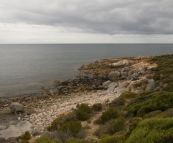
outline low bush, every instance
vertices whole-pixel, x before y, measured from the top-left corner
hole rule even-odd
[[[151,92],[148,94],[146,94],[137,98],[126,107],[124,108],[128,113],[128,115],[139,116],[143,117],[146,114],[153,111],[159,110],[164,111],[172,107],[173,107],[173,93],[171,92]]]
[[[31,135],[29,131],[26,131],[25,133],[18,137],[18,139],[24,140],[28,140],[31,139]]]
[[[81,121],[85,121],[89,119],[90,117],[91,112],[91,108],[86,104],[80,104],[82,105],[78,105],[76,111],[75,110],[76,118]]]
[[[115,109],[117,108],[110,108],[108,109],[104,112],[102,114],[100,118],[101,123],[103,124],[108,121],[112,119],[115,119],[119,117],[119,112]]]
[[[72,121],[76,121],[77,120],[75,115],[72,111],[71,113],[69,113],[58,118],[53,121],[49,127],[46,128],[50,131],[52,131],[59,130],[62,125],[68,122]]]
[[[110,105],[108,106],[113,107],[120,107],[125,105],[125,99],[121,98],[123,97],[119,97],[115,99],[110,103]]]
[[[97,131],[96,129],[95,135],[99,137],[100,137],[105,134],[113,135],[115,133],[119,131],[124,130],[125,126],[125,119],[122,117],[121,117],[117,119],[113,119],[109,121],[104,125],[101,125]]]
[[[133,92],[127,91],[125,92],[123,92],[120,96],[121,98],[126,99],[131,99],[136,97],[137,95],[138,94]]]
[[[102,137],[100,141],[97,143],[117,143],[118,141],[117,137],[113,136],[107,136],[109,135]]]
[[[70,138],[66,140],[65,143],[88,143],[88,141],[82,139],[74,138]]]
[[[27,140],[23,140],[19,141],[19,143],[29,143],[29,141]]]
[[[142,121],[138,123],[137,127],[132,131],[130,135],[125,142],[126,143],[132,143],[136,142],[143,143],[172,143],[173,139],[173,118],[168,118],[160,119],[154,118],[152,119],[147,119]]]
[[[37,139],[36,140],[34,143],[61,143],[57,140],[52,140],[47,136],[43,136]]]
[[[101,111],[102,109],[102,104],[101,103],[97,103],[92,106],[92,110],[97,111]]]
[[[153,63],[157,63],[157,65],[158,65],[156,69],[154,70],[155,74],[153,77],[154,80],[161,83],[161,82],[164,83],[168,83],[168,86],[163,88],[163,90],[171,92],[173,91],[172,85],[173,87],[173,81],[172,77],[173,69],[173,55],[161,55],[163,56],[158,56],[152,57],[154,58],[150,61]]]
[[[51,132],[47,132],[43,135],[48,136],[51,138],[49,139],[55,140],[55,139],[61,142],[61,143],[64,142],[65,142],[65,140],[73,136],[71,132],[72,131],[66,130],[68,131],[59,131]]]
[[[73,134],[71,135],[76,136],[79,131],[81,130],[82,126],[80,122],[78,121],[71,121],[69,122],[68,122],[62,125],[60,128],[61,131],[68,131],[68,130]]]
[[[128,91],[127,91],[123,93],[117,98],[110,103],[110,107],[120,107],[125,105],[130,102],[130,101],[136,97],[137,97],[138,94]]]

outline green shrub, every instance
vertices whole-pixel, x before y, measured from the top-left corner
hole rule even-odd
[[[117,143],[118,141],[118,139],[114,136],[106,136],[102,137],[100,141],[97,143]]]
[[[82,110],[88,113],[91,113],[91,108],[87,105],[89,104],[81,104],[76,107],[80,110]]]
[[[138,95],[136,93],[128,91],[124,92],[120,95],[121,98],[126,99],[131,99],[136,97]]]
[[[173,81],[172,77],[173,69],[173,55],[161,55],[163,56],[158,56],[154,57],[151,61],[153,63],[157,63],[157,67],[154,71],[155,73],[153,77],[154,80],[161,83],[163,82],[164,83],[168,83],[168,86],[164,88],[163,89],[163,90],[172,92],[173,90],[172,85],[173,87]]]
[[[101,111],[102,109],[102,104],[101,103],[97,103],[92,106],[92,110],[97,111]]]
[[[91,108],[86,104],[80,104],[82,105],[78,105],[77,109],[75,113],[76,113],[76,118],[81,121],[85,121],[89,119],[90,118]]]
[[[36,140],[34,143],[61,143],[57,140],[52,140],[47,136],[43,136],[37,139]]]
[[[125,126],[125,119],[122,117],[121,117],[117,119],[113,119],[109,121],[104,125],[101,125],[97,131],[96,129],[95,135],[99,137],[100,137],[105,134],[113,135],[115,133],[119,131],[124,130]]]
[[[52,131],[59,130],[62,125],[68,122],[72,121],[76,121],[76,117],[75,113],[71,112],[72,113],[69,113],[58,118],[53,121],[49,127],[46,128],[50,131]]]
[[[124,92],[117,98],[110,103],[110,106],[113,107],[119,107],[123,106],[129,102],[136,97],[137,97],[137,94],[129,91],[125,91],[127,92]]]
[[[142,121],[138,123],[137,127],[132,131],[130,135],[125,142],[126,143],[132,143],[136,142],[143,143],[172,143],[173,139],[173,118],[168,118],[160,119],[154,118],[152,119],[147,119]]]
[[[74,136],[81,130],[82,126],[80,122],[78,121],[71,121],[69,122],[68,122],[62,125],[60,128],[61,131],[68,131],[69,130],[72,134]]]
[[[153,111],[159,110],[164,111],[172,107],[173,107],[173,93],[171,92],[151,92],[148,94],[146,94],[137,98],[126,107],[124,108],[128,113],[128,115],[139,116],[143,117],[146,114]]]
[[[28,140],[31,139],[31,136],[29,131],[26,131],[25,133],[18,137],[18,139],[24,140]]]
[[[50,132],[46,132],[42,135],[47,136],[52,140],[57,140],[62,143],[65,142],[66,138],[67,140],[68,138],[73,136],[71,132],[72,131],[67,130],[69,131],[63,131],[57,130],[59,131]]]
[[[64,142],[67,143],[88,143],[88,142],[82,139],[73,138],[69,138]]]
[[[90,118],[90,114],[81,109],[78,109],[76,112],[76,116],[78,120],[83,121],[85,121],[89,119]]]
[[[138,123],[142,121],[142,118],[138,117],[136,117],[132,118],[129,122],[130,122],[129,125],[129,129],[125,136],[125,138],[128,138],[131,133],[136,127],[138,124]]]
[[[121,97],[119,97],[115,99],[110,103],[110,107],[120,107],[125,105],[125,99]]]
[[[27,140],[22,140],[18,143],[29,143],[29,141]]]
[[[121,118],[111,120],[108,122],[110,125],[109,134],[114,134],[116,132],[123,130],[125,127],[125,119],[123,117],[119,117]]]
[[[53,122],[52,122],[50,126],[49,126],[46,128],[50,131],[60,130],[59,129],[62,124],[62,122],[60,118],[55,119]]]
[[[102,113],[101,118],[100,116],[101,123],[104,123],[112,119],[115,119],[119,117],[119,112],[115,109],[117,108],[109,108],[109,109]]]

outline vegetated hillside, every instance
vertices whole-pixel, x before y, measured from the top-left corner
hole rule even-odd
[[[155,75],[153,77],[154,80],[157,81],[158,84],[163,85],[164,83],[164,89],[162,90],[169,91],[173,92],[173,87],[172,89],[173,85],[173,54],[171,55],[167,55],[157,56],[153,58],[152,58],[151,62],[157,63],[158,66],[157,67],[155,70]]]
[[[67,114],[60,117],[56,119],[52,122],[51,126],[47,127],[47,132],[35,141],[34,143],[172,143],[173,141],[173,55],[166,55],[162,56],[158,56],[153,58],[150,62],[155,62],[159,65],[155,70],[155,74],[152,78],[156,81],[158,86],[162,87],[162,89],[158,89],[158,91],[147,91],[140,93],[126,92],[122,93],[119,97],[110,103],[109,105],[95,104],[91,107],[86,104],[81,104],[76,107],[73,112]],[[91,131],[91,128],[95,128],[94,132]],[[21,142],[27,142],[24,138]],[[101,115],[98,117],[99,113]]]

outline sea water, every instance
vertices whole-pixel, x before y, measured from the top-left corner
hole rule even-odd
[[[60,81],[70,79],[79,74],[78,68],[82,65],[102,59],[107,58],[127,57],[132,56],[137,56],[141,55],[145,56],[152,55],[173,54],[173,44],[0,44],[0,97],[7,96],[11,96],[29,93],[41,92],[42,91],[41,87],[48,87],[53,85],[53,81],[60,80]]]

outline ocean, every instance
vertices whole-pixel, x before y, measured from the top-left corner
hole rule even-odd
[[[154,55],[173,54],[173,44],[0,44],[0,97],[9,96],[21,95],[22,94],[40,92],[42,91],[41,87],[52,87],[54,80],[61,80],[59,81],[70,79],[79,74],[78,68],[82,65],[102,59],[107,58],[127,57],[132,56],[137,56],[141,55],[143,56]]]

